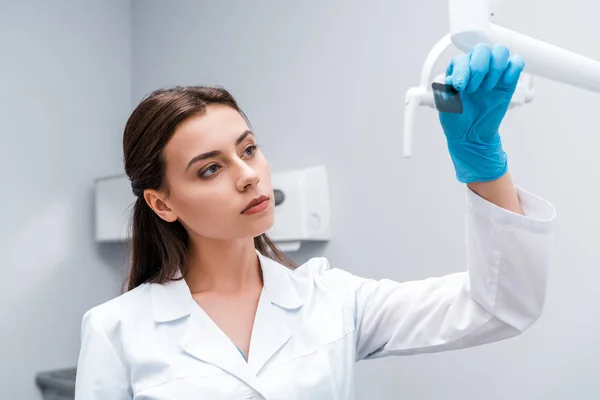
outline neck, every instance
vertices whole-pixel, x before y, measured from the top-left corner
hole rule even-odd
[[[229,240],[223,240],[204,238],[195,238],[191,242],[189,256],[187,262],[189,270],[186,279],[192,293],[197,293],[210,291],[230,294],[244,292],[249,289],[262,285],[262,273],[252,238]]]

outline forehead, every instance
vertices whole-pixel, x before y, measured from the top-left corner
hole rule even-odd
[[[174,163],[186,165],[190,158],[201,153],[217,150],[224,151],[235,146],[235,141],[248,127],[247,123],[239,112],[230,107],[222,105],[211,105],[206,108],[206,112],[201,115],[191,117],[179,125],[165,149],[165,155],[168,163]]]

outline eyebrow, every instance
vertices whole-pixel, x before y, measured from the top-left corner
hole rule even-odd
[[[195,163],[206,159],[216,157],[221,154],[221,151],[216,150],[197,155],[192,158],[189,162],[186,167],[186,171]],[[255,135],[250,130],[246,130],[236,139],[235,144],[236,146],[243,142],[249,135]]]

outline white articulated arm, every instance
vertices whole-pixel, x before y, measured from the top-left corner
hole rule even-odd
[[[433,68],[438,58],[452,44],[461,51],[469,53],[477,43],[485,43],[490,45],[499,44],[508,47],[511,53],[523,56],[525,60],[525,68],[511,102],[511,108],[530,102],[533,98],[533,75],[538,76],[586,90],[600,93],[600,61],[595,60],[548,43],[522,34],[490,22],[490,17],[499,5],[500,0],[449,0],[449,11],[450,33],[442,38],[431,50],[422,68],[420,87],[411,87],[407,92],[405,101],[404,142],[404,157],[410,157],[412,153],[412,143],[416,107],[422,105],[435,106],[430,86],[433,80]]]
[[[433,73],[435,64],[438,59],[452,44],[450,35],[446,35],[431,49],[426,59],[421,72],[421,77],[420,86],[410,88],[407,92],[405,98],[404,138],[404,155],[408,158],[412,149],[412,140],[414,129],[414,122],[417,107],[423,105],[434,107],[435,104],[433,94],[429,85],[433,79]]]
[[[511,54],[520,54],[526,59],[525,72],[590,91],[600,92],[600,62],[561,48],[540,40],[522,34],[490,22],[491,13],[489,0],[449,0],[450,37],[453,43],[458,49],[468,53],[477,43],[502,44],[510,49]]]

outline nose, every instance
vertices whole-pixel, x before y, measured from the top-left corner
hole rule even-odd
[[[238,163],[239,165],[239,177],[237,181],[237,189],[240,191],[246,191],[249,187],[257,185],[260,179],[257,171],[246,163],[242,161]]]

